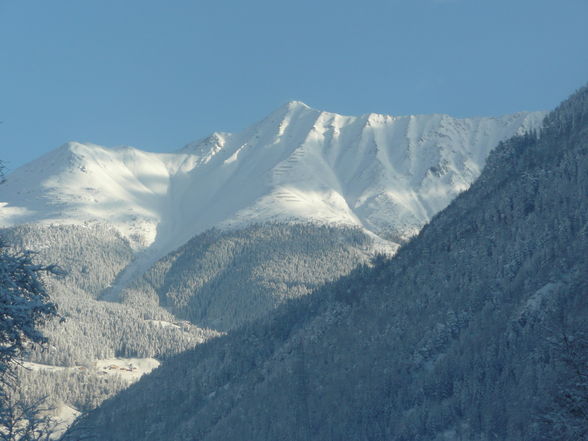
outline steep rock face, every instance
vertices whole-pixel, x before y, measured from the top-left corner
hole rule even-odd
[[[481,178],[437,217],[391,260],[379,260],[373,268],[359,268],[349,276],[320,289],[316,293],[282,307],[276,315],[209,342],[166,363],[148,377],[91,413],[77,427],[105,440],[242,440],[309,439],[404,440],[487,439],[516,440],[554,439],[556,434],[541,426],[541,419],[553,398],[555,387],[574,374],[557,362],[564,357],[552,343],[562,334],[578,338],[586,330],[588,311],[588,88],[584,88],[549,115],[540,137],[530,136],[514,138],[495,149]]]

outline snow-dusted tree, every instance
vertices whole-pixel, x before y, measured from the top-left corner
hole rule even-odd
[[[48,441],[53,438],[59,432],[62,425],[52,414],[53,409],[44,398],[34,400],[26,399],[13,387],[5,387],[3,393],[3,404],[0,408],[0,441]]]
[[[57,307],[49,298],[42,281],[42,274],[47,273],[57,274],[59,270],[53,265],[47,266],[35,264],[32,259],[33,253],[29,251],[15,251],[6,246],[0,237],[0,375],[4,375],[9,367],[9,363],[30,344],[43,344],[46,340],[38,327],[44,320],[57,314]]]
[[[543,413],[540,418],[541,432],[541,440],[582,441],[588,439],[588,333],[579,329],[576,333],[563,330],[551,343],[553,347],[556,359],[559,363],[559,374],[560,380],[557,384],[553,396],[553,402]]]

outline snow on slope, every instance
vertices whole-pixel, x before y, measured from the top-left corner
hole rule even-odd
[[[79,223],[95,220],[111,223],[140,247],[151,244],[156,236],[156,228],[166,207],[166,196],[168,191],[170,174],[169,166],[173,166],[175,155],[152,154],[128,147],[115,149],[109,149],[95,145],[71,142],[18,169],[10,175],[0,193],[0,200],[5,201],[0,213],[0,222],[4,225],[32,222],[59,223]]]
[[[544,112],[520,113],[497,118],[456,119],[446,115],[390,116],[373,114],[353,117],[315,110],[299,102],[290,102],[247,130],[236,134],[216,133],[206,139],[189,145],[174,154],[149,153],[130,147],[110,149],[91,144],[69,143],[14,171],[0,188],[0,227],[29,222],[64,223],[105,222],[120,230],[138,250],[146,250],[137,258],[145,260],[143,266],[181,245],[194,235],[212,227],[231,228],[249,223],[273,220],[296,220],[355,225],[398,242],[416,233],[433,215],[444,207],[479,175],[489,151],[502,140],[540,125]]]
[[[126,381],[129,385],[137,381],[144,375],[149,373],[160,365],[159,361],[153,358],[111,358],[95,360],[91,365],[81,366],[69,366],[71,367],[49,365],[24,361],[21,366],[25,369],[35,371],[47,371],[51,372],[60,371],[65,371],[73,374],[77,371],[82,371],[89,375],[98,375],[111,376],[115,375]],[[55,429],[50,439],[59,439],[74,421],[82,412],[63,403],[52,411],[55,424]]]
[[[74,372],[77,370],[87,371],[94,374],[101,375],[118,375],[130,384],[139,380],[141,376],[149,373],[160,365],[159,361],[153,358],[112,358],[108,359],[95,360],[91,366],[79,366],[69,367],[48,365],[31,362],[23,362],[23,368],[31,370],[58,371],[65,371]]]

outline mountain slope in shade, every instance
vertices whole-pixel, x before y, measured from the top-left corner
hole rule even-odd
[[[214,226],[228,228],[256,222],[294,220],[357,226],[399,242],[414,234],[438,211],[443,208],[478,176],[489,152],[498,142],[515,134],[539,127],[544,113],[522,113],[496,118],[455,119],[444,114],[400,117],[371,114],[358,117],[351,117],[315,110],[299,102],[290,102],[247,130],[236,134],[216,133],[202,141],[191,144],[173,154],[150,153],[129,147],[111,149],[91,144],[70,143],[14,171],[0,190],[0,227],[30,222],[61,223],[105,222],[113,225],[139,249],[150,247],[153,255],[161,256],[179,246],[195,235]]]

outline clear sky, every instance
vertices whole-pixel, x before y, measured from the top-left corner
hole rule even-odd
[[[246,0],[0,0],[0,155],[11,170],[70,140],[113,146],[130,145],[151,151],[171,151],[215,131],[236,131],[246,127],[289,100],[302,100],[312,107],[344,114],[383,113],[397,115],[432,113],[446,113],[456,116],[497,115],[519,111],[550,109],[588,81],[588,0]]]

